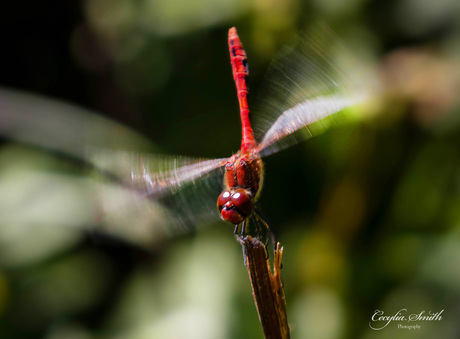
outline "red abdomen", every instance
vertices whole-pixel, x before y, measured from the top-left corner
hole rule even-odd
[[[237,94],[239,102],[241,120],[242,122],[242,143],[241,150],[243,154],[250,151],[256,147],[256,142],[254,138],[254,135],[249,117],[249,108],[247,98],[248,92],[247,79],[249,71],[248,70],[246,54],[235,28],[234,27],[229,30],[228,39],[228,43],[233,74],[234,79],[237,90]]]

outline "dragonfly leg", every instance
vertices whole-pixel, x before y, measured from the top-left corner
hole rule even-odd
[[[241,224],[241,237],[244,237],[246,230],[246,224],[247,220],[244,220]]]
[[[269,231],[271,236],[273,246],[274,250],[276,250],[277,238],[277,236],[275,228],[270,223],[266,217],[256,205],[254,208],[254,211],[256,214],[263,222]]]
[[[234,230],[234,235],[237,235],[238,233],[239,224],[236,224]]]

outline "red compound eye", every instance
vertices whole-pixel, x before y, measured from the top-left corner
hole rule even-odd
[[[250,197],[246,191],[242,189],[237,189],[230,191],[223,191],[218,198],[217,205],[223,219],[230,222],[234,224],[239,224],[251,215],[253,209],[253,205],[252,201]]]
[[[219,210],[220,211],[227,202],[231,201],[231,193],[228,191],[223,191],[219,196],[217,202],[217,206]]]
[[[252,202],[249,196],[245,190],[241,189],[237,189],[231,197],[231,200],[233,204],[244,218],[245,218],[249,217],[252,212],[253,206]]]

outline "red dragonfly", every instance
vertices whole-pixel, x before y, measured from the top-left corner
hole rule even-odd
[[[367,91],[363,89],[362,77],[358,75],[360,68],[343,66],[341,60],[343,51],[332,37],[322,28],[305,43],[300,44],[300,49],[287,50],[282,58],[271,68],[269,76],[274,80],[268,88],[269,103],[254,116],[254,130],[251,123],[247,98],[248,92],[247,80],[248,71],[246,54],[235,28],[230,28],[228,36],[228,42],[234,81],[237,89],[242,127],[241,149],[231,157],[209,160],[157,155],[142,155],[131,152],[110,151],[98,149],[100,135],[113,136],[119,141],[119,127],[110,132],[97,130],[98,121],[81,118],[88,114],[66,115],[74,112],[76,108],[52,102],[48,104],[44,99],[33,99],[6,91],[0,91],[4,108],[1,113],[3,123],[0,129],[3,133],[30,143],[34,143],[82,158],[123,184],[120,189],[111,184],[108,193],[101,199],[108,211],[108,231],[137,242],[144,242],[181,231],[183,226],[196,225],[202,216],[219,213],[221,218],[235,225],[235,234],[241,228],[241,233],[246,234],[248,222],[253,223],[256,230],[268,225],[256,203],[263,183],[263,164],[261,158],[270,155],[307,137],[312,134],[311,125],[346,108],[361,102],[367,97]],[[133,215],[121,211],[134,201],[138,205]],[[77,148],[82,144],[91,144],[97,147],[83,154]],[[149,216],[141,220],[137,212],[141,211]],[[89,135],[96,140],[81,140]],[[92,206],[83,210],[94,210]],[[90,197],[94,196],[92,187]],[[37,121],[37,112],[41,113]],[[99,217],[105,214],[97,213]]]
[[[294,68],[290,70],[282,68],[279,75],[290,85],[285,85],[281,80],[281,86],[292,90],[292,84],[298,88],[292,92],[297,93],[295,98],[283,97],[286,102],[274,104],[275,112],[265,128],[259,126],[259,132],[265,133],[257,143],[251,123],[248,101],[248,70],[246,53],[234,26],[228,33],[228,43],[234,80],[236,85],[242,128],[241,149],[231,157],[210,160],[155,157],[149,159],[145,156],[129,154],[127,158],[119,160],[114,167],[114,155],[107,154],[110,168],[121,168],[123,163],[130,172],[131,180],[130,186],[134,185],[147,196],[161,199],[166,196],[177,194],[190,182],[194,192],[187,198],[181,198],[181,215],[196,221],[196,215],[204,203],[197,192],[199,183],[206,189],[211,180],[208,176],[212,173],[224,181],[219,187],[225,187],[217,199],[217,208],[221,218],[235,225],[235,235],[241,225],[241,235],[245,234],[247,222],[252,219],[259,233],[263,224],[268,227],[274,239],[274,232],[256,204],[263,183],[263,164],[261,157],[269,155],[302,139],[295,135],[297,131],[361,101],[363,97],[363,91],[357,90],[357,86],[350,81],[345,85],[345,77],[324,52],[326,41],[322,44],[309,43],[308,60],[298,62],[299,69]],[[302,78],[305,72],[313,81],[315,88],[305,88]],[[298,101],[289,109],[279,110],[279,106],[285,106]],[[352,88],[352,93],[345,91]],[[101,158],[99,153],[96,158]]]

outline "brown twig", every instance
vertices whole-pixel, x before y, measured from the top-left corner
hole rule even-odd
[[[238,238],[242,246],[245,263],[248,272],[252,287],[253,296],[265,337],[272,339],[286,339],[290,338],[289,329],[287,321],[286,308],[285,299],[280,274],[283,249],[278,242],[274,254],[274,262],[273,275],[272,273],[266,250],[264,244],[257,239],[250,236],[242,238]]]

